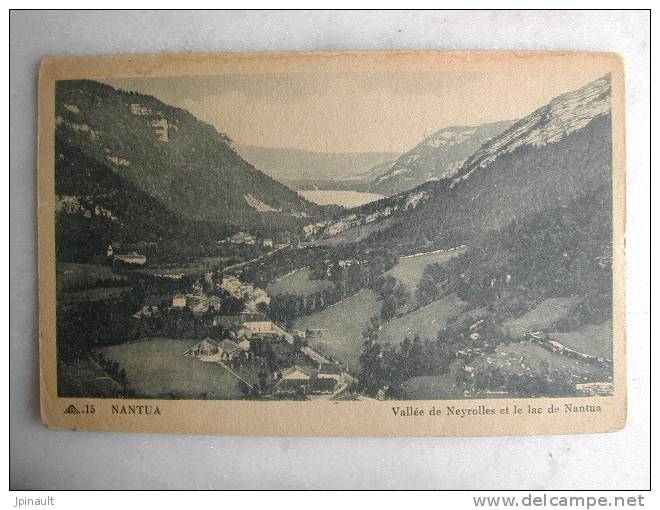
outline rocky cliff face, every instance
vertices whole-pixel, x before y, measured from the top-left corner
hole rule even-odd
[[[391,195],[411,189],[425,182],[442,180],[454,176],[460,169],[466,160],[480,148],[482,144],[503,132],[512,125],[513,121],[503,121],[476,126],[455,126],[445,128],[426,138],[410,151],[402,155],[391,164],[388,170],[375,178],[369,189],[373,192],[385,195]]]

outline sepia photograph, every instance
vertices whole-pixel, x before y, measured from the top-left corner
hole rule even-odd
[[[609,54],[395,53],[277,54],[209,58],[207,67],[176,55],[167,74],[125,76],[120,61],[102,78],[46,80],[45,73],[80,69],[81,61],[50,59],[42,65],[41,93],[51,93],[52,110],[41,103],[40,123],[52,136],[48,154],[52,185],[40,189],[41,199],[52,202],[52,227],[40,225],[55,241],[47,273],[54,278],[54,363],[57,398],[105,398],[111,415],[163,414],[157,401],[359,402],[390,403],[394,418],[430,412],[402,401],[461,401],[538,398],[579,398],[559,404],[562,413],[600,415],[603,406],[587,397],[611,397],[618,391],[614,379],[614,237],[613,90],[620,82],[620,60]],[[498,408],[447,406],[444,415],[496,414]],[[99,407],[70,402],[64,414],[95,414]]]

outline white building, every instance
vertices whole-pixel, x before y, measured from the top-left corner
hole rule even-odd
[[[223,303],[221,299],[215,296],[192,296],[188,295],[187,298],[191,309],[194,314],[199,315],[203,314],[211,310],[217,312],[221,310]]]
[[[173,296],[172,303],[172,307],[175,308],[183,308],[185,307],[187,303],[187,299],[185,295],[181,294],[177,294]]]
[[[247,328],[252,334],[259,333],[269,333],[273,331],[273,324],[268,318],[261,314],[257,313],[243,312],[241,315],[243,326]]]
[[[317,377],[320,379],[332,379],[337,382],[341,382],[343,371],[339,365],[335,363],[320,363]]]
[[[128,254],[118,254],[114,255],[113,261],[119,261],[125,264],[136,265],[144,265],[146,262],[146,256],[139,254],[135,252],[132,252]]]

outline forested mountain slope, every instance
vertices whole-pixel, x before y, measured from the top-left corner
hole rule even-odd
[[[167,105],[151,96],[121,90],[93,81],[58,81],[56,88],[56,112],[57,136],[61,143],[76,148],[86,157],[108,168],[146,194],[156,199],[169,210],[186,219],[241,225],[261,224],[279,226],[294,225],[320,212],[320,208],[306,201],[293,191],[256,169],[237,154],[226,136],[184,110]]]

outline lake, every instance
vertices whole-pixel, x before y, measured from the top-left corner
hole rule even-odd
[[[349,208],[357,207],[361,205],[381,199],[383,196],[373,193],[353,191],[331,190],[298,190],[299,194],[309,201],[322,205],[334,204]]]

